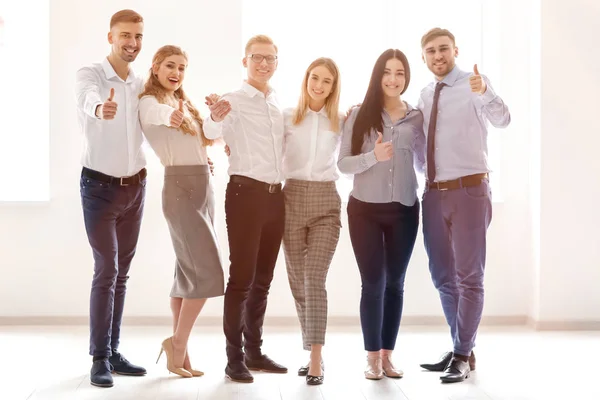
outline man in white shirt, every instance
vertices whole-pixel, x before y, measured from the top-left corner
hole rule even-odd
[[[283,179],[282,162],[284,128],[283,115],[269,81],[277,67],[277,48],[268,36],[259,35],[250,39],[246,46],[243,65],[247,70],[247,79],[239,90],[225,95],[216,103],[214,97],[207,99],[212,115],[203,122],[206,138],[213,139],[223,137],[230,150],[229,181],[226,192],[225,207],[231,262],[224,303],[224,330],[226,338],[228,363],[225,372],[228,378],[237,382],[254,382],[249,369],[286,374],[287,369],[261,353],[262,327],[267,304],[267,298],[284,230],[285,209],[281,183]]]
[[[94,356],[90,376],[91,384],[102,387],[114,386],[111,371],[125,375],[145,375],[147,370],[129,363],[118,351],[120,332],[129,268],[136,249],[143,212],[146,178],[145,159],[142,149],[143,138],[138,116],[138,98],[143,83],[130,68],[130,63],[134,61],[142,48],[143,18],[133,10],[122,10],[112,16],[107,40],[111,45],[111,52],[103,61],[78,70],[76,76],[76,96],[78,121],[84,136],[83,166],[80,182],[80,188],[85,227],[94,258],[94,271],[90,300],[90,355]]]

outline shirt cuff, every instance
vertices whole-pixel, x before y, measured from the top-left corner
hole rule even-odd
[[[102,119],[102,116],[100,115],[96,115],[96,112],[97,108],[103,104],[103,102],[98,102],[93,104],[90,114],[91,116],[97,119]]]
[[[488,104],[493,101],[496,97],[495,93],[489,84],[486,83],[486,92],[481,95],[481,99],[484,104]]]
[[[375,155],[374,150],[368,153],[365,153],[365,157],[364,158],[368,168],[372,167],[374,165],[378,162]]]
[[[222,131],[223,121],[219,122],[215,122],[210,114],[206,118],[203,123],[204,133],[207,139],[214,140],[220,138],[222,135]]]

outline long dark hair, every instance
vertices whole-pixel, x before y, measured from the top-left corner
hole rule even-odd
[[[382,81],[387,61],[391,59],[397,59],[403,64],[405,71],[405,85],[401,93],[402,95],[409,86],[410,80],[410,67],[407,59],[404,53],[397,49],[388,49],[381,54],[374,65],[368,89],[354,122],[352,138],[352,144],[351,151],[352,155],[356,155],[360,154],[365,138],[369,136],[372,129],[382,132],[383,128],[383,121],[382,117],[384,94],[382,88]]]

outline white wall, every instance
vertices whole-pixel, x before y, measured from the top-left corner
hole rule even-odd
[[[489,233],[485,315],[501,317],[535,316],[543,320],[561,319],[600,320],[600,295],[595,288],[600,277],[598,263],[594,264],[595,225],[600,211],[595,211],[593,201],[598,189],[593,173],[582,175],[583,166],[598,172],[600,161],[593,160],[598,122],[590,119],[599,102],[591,91],[592,83],[598,87],[598,76],[593,74],[590,58],[599,59],[592,46],[593,34],[585,35],[599,15],[594,2],[579,0],[577,13],[587,24],[556,17],[573,14],[575,7],[555,0],[544,1],[542,26],[544,30],[542,84],[542,204],[535,203],[529,171],[537,169],[531,162],[531,143],[535,143],[535,98],[529,89],[537,71],[530,71],[532,47],[528,40],[531,16],[520,0],[486,1],[485,16],[501,15],[499,19],[489,18],[480,70],[487,74],[512,111],[513,121],[509,128],[497,133],[502,135],[503,154],[502,171],[503,202],[494,204],[494,217]],[[215,2],[186,0],[161,2],[110,0],[99,2],[52,0],[50,12],[50,146],[51,201],[43,204],[0,204],[0,316],[87,316],[92,258],[83,225],[78,187],[80,144],[73,98],[74,74],[79,66],[100,60],[110,51],[105,39],[110,15],[120,8],[136,8],[146,19],[144,47],[134,68],[144,74],[155,50],[162,44],[178,44],[188,51],[191,61],[185,88],[200,105],[205,93],[229,91],[239,84],[242,74],[240,58],[245,38],[241,38],[241,0]],[[160,206],[162,171],[156,159],[149,154],[149,180],[145,214],[137,253],[132,266],[126,308],[126,316],[169,316],[168,297],[173,271],[173,253]],[[344,212],[343,230],[329,276],[330,316],[358,316],[360,282],[349,238]],[[438,296],[431,283],[420,232],[406,281],[405,317],[442,317]],[[271,316],[295,316],[282,253],[278,262],[267,314]],[[217,170],[216,189],[220,215],[218,229],[226,270],[228,253],[222,203],[227,179],[222,151],[217,147],[211,156],[224,166]],[[222,299],[210,301],[203,315],[221,316]],[[539,205],[543,235],[538,238],[534,215]],[[575,101],[588,112],[588,118],[570,105]],[[426,68],[419,60],[411,60],[415,68]],[[576,149],[573,134],[582,139]],[[584,137],[594,141],[588,145],[581,141]]]
[[[541,143],[540,152],[541,164],[540,179],[541,189],[539,209],[541,223],[540,228],[539,265],[539,320],[552,322],[564,320],[585,321],[600,321],[600,246],[598,230],[600,219],[598,200],[600,196],[600,159],[598,155],[600,127],[598,116],[600,108],[600,77],[598,70],[600,55],[597,50],[597,28],[600,17],[600,3],[595,0],[575,0],[570,2],[554,1],[542,1],[541,14],[542,41],[541,52]]]

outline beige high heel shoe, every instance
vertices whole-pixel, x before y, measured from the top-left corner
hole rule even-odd
[[[366,379],[375,380],[379,380],[383,378],[382,362],[382,358],[371,358],[367,357],[367,367],[364,373]]]
[[[186,354],[184,362],[184,366],[185,370],[189,371],[194,377],[199,377],[204,375],[204,372],[200,371],[201,370],[196,370],[191,367],[191,365],[188,354],[186,349]]]
[[[382,364],[383,374],[388,377],[391,378],[402,378],[403,376],[403,371],[399,369],[398,369],[394,366],[390,357],[388,356],[384,356],[382,360]]]
[[[190,378],[193,376],[190,372],[183,368],[175,367],[173,360],[173,352],[172,337],[169,337],[162,342],[161,349],[156,362],[157,364],[164,350],[166,354],[167,360],[167,369],[171,372],[178,375],[186,378]]]

